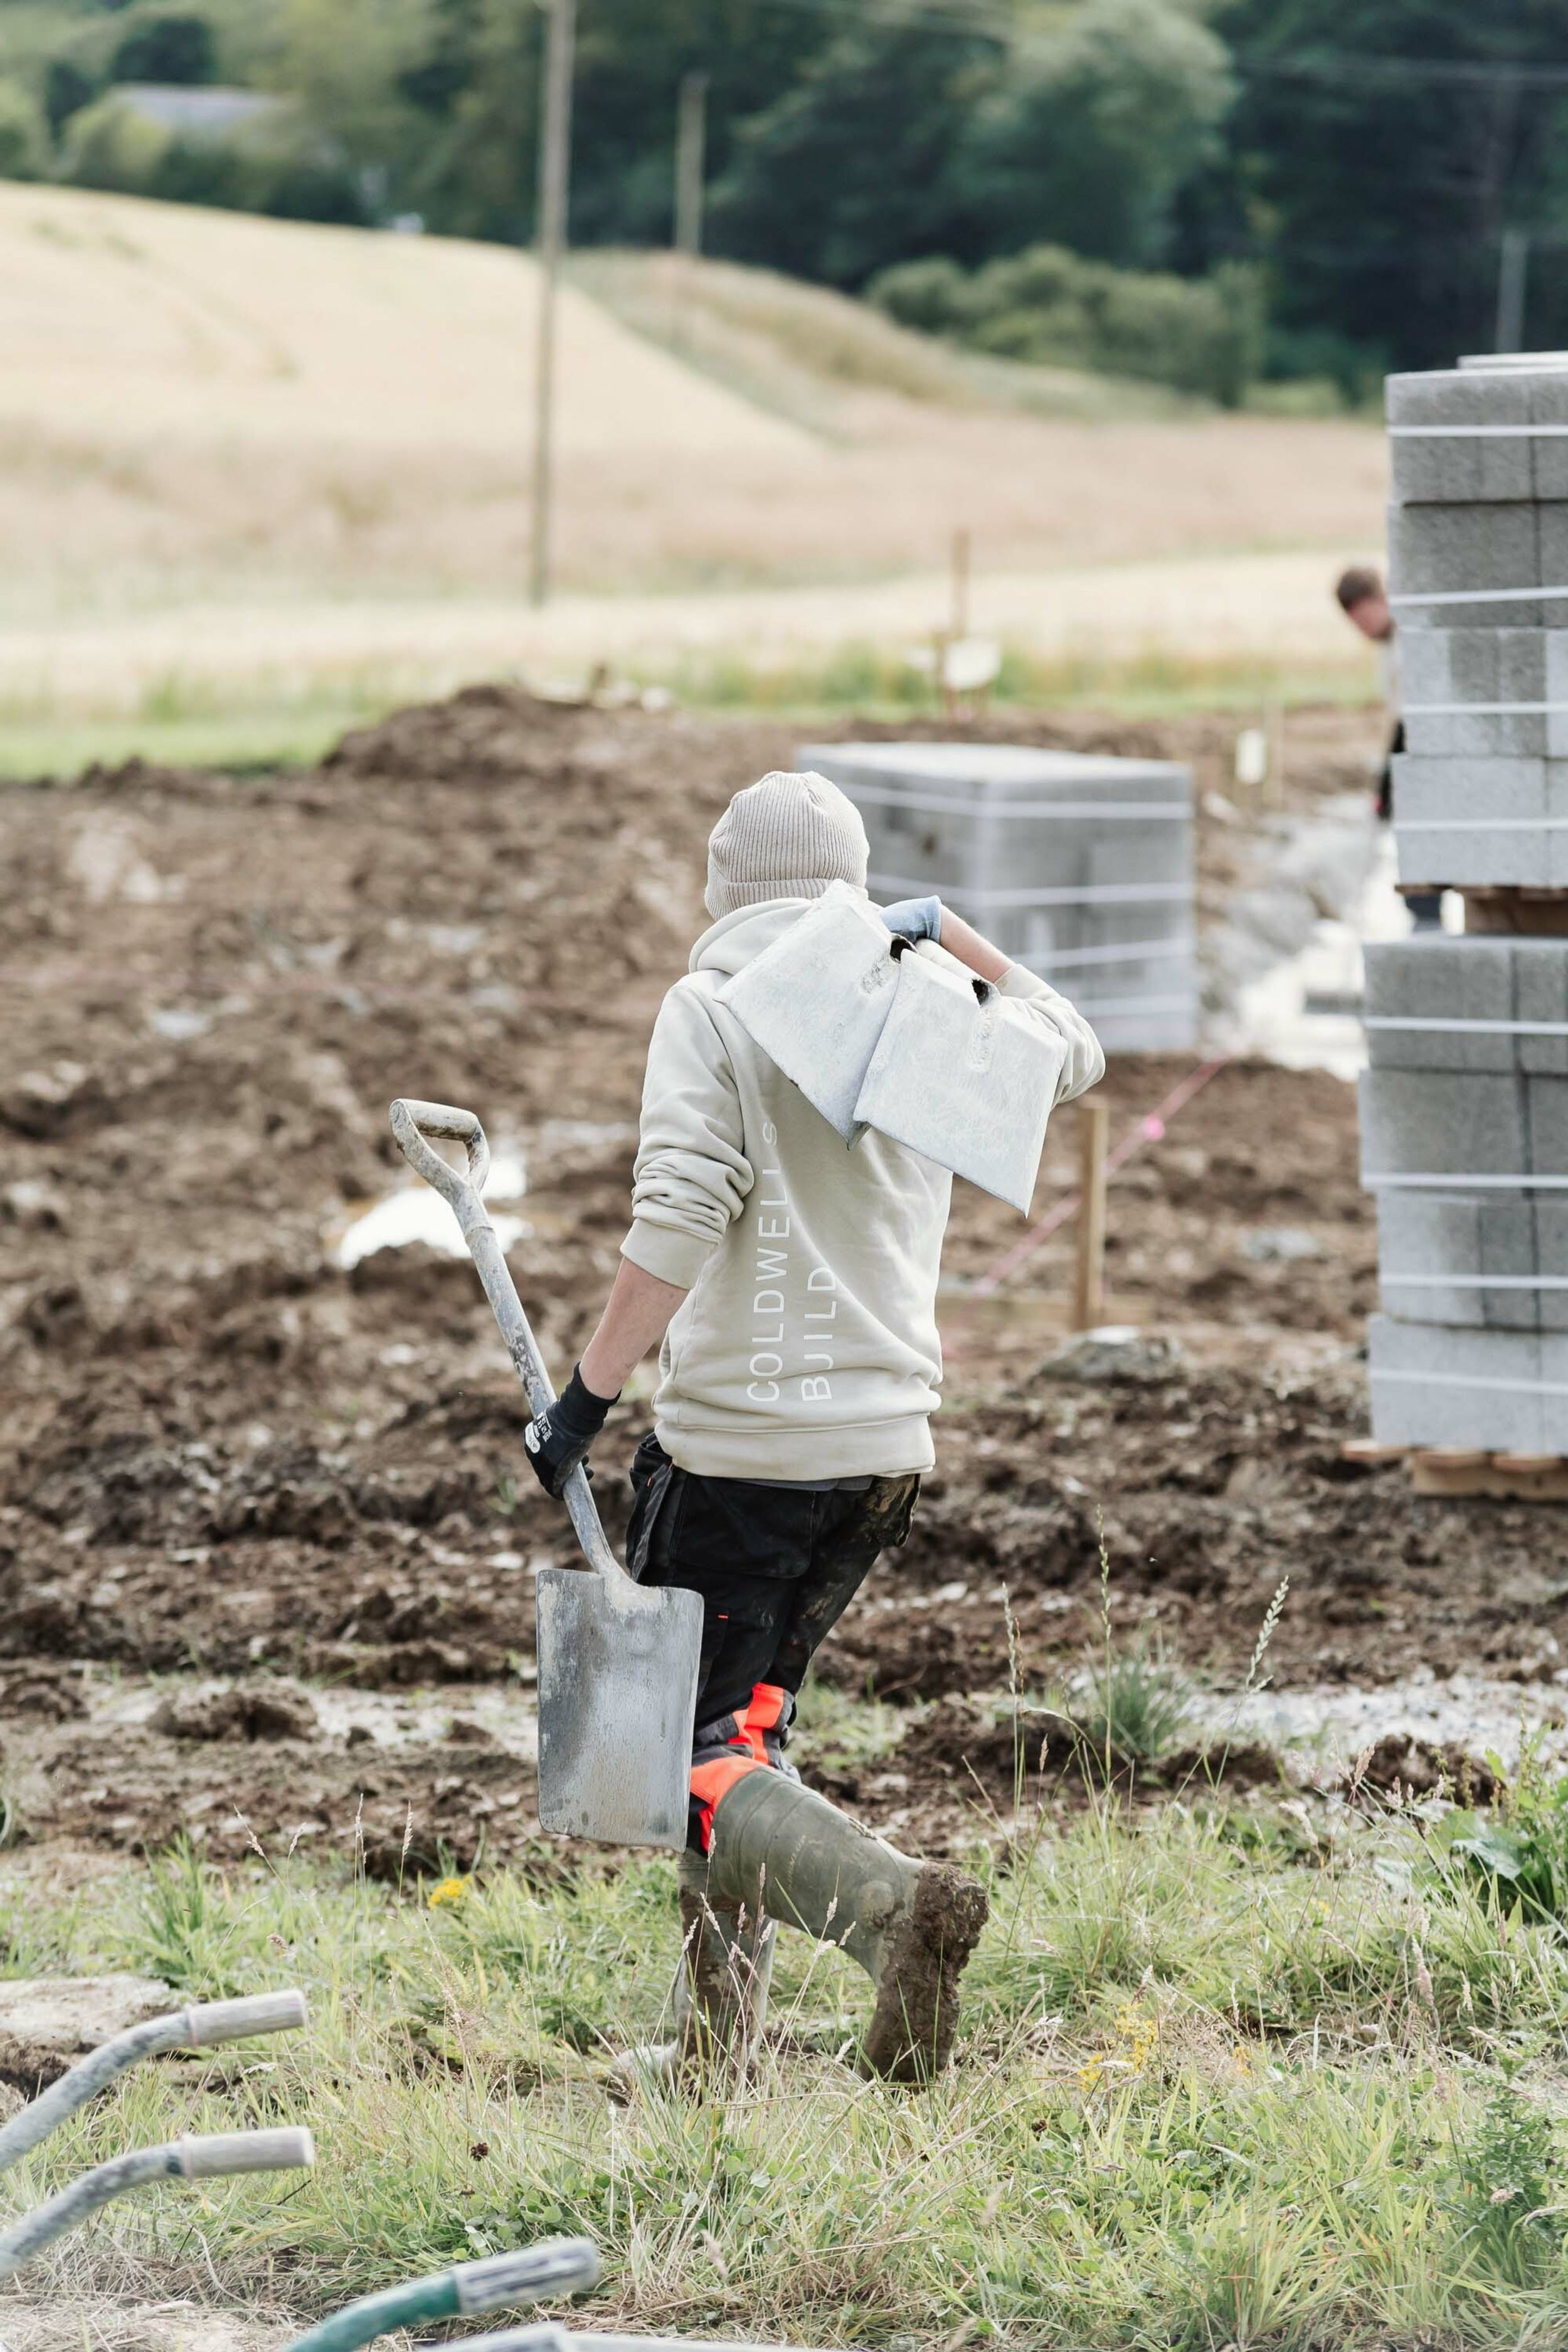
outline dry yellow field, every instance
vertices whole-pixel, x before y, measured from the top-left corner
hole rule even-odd
[[[1381,436],[1364,423],[1202,413],[1159,394],[1062,376],[1024,404],[1002,383],[830,294],[705,265],[689,299],[681,356],[658,339],[677,289],[667,265],[590,257],[564,299],[560,406],[559,604],[542,617],[524,606],[535,275],[525,255],[453,240],[370,235],[8,183],[0,188],[0,704],[16,722],[239,702],[369,701],[500,667],[580,668],[599,656],[656,667],[731,646],[764,664],[851,642],[893,647],[931,627],[946,609],[942,572],[955,529],[973,534],[976,625],[1045,657],[1257,663],[1363,676],[1364,666],[1325,595],[1335,561],[1379,544],[1384,474]]]

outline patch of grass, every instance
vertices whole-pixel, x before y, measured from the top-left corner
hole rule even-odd
[[[794,1759],[836,1769],[853,1769],[877,1761],[892,1754],[909,1726],[922,1711],[920,1707],[899,1707],[879,1699],[853,1697],[812,1675],[799,1695],[791,1750]]]
[[[1367,682],[1360,667],[1285,670],[1240,656],[1200,660],[1158,646],[1111,654],[1044,655],[1016,645],[1003,645],[1000,669],[990,698],[993,709],[1100,709],[1124,715],[1173,715],[1187,711],[1235,709],[1253,717],[1267,704],[1341,703],[1355,707],[1368,701]],[[942,700],[928,671],[909,659],[910,648],[850,639],[837,646],[770,661],[735,648],[687,656],[661,664],[633,663],[630,672],[639,684],[664,686],[692,707],[763,710],[799,719],[853,711],[879,719],[941,709]]]
[[[401,698],[395,696],[373,708],[332,702],[272,710],[241,710],[227,716],[192,714],[163,718],[130,715],[95,719],[67,715],[56,719],[35,717],[0,725],[0,776],[28,781],[42,777],[74,778],[94,764],[113,768],[134,757],[160,765],[246,772],[313,764],[348,730],[394,709]]]
[[[604,2248],[606,2279],[593,2309],[636,2327],[858,2345],[1171,2346],[1550,2342],[1568,2334],[1563,2038],[1568,2021],[1568,1946],[1554,1927],[1527,1920],[1404,1812],[1368,1821],[1325,1807],[1306,1867],[1218,1803],[1131,1815],[1109,1805],[1041,1833],[1014,1870],[993,1879],[994,1916],[971,1969],[958,2065],[918,2096],[858,2079],[845,2045],[867,1990],[852,1967],[793,1935],[781,1937],[775,2037],[750,2089],[705,2102],[651,2094],[619,2110],[602,2086],[609,2056],[655,2030],[677,1957],[672,1866],[659,1858],[608,1874],[533,1884],[514,1874],[400,1892],[293,1862],[220,1871],[187,1851],[121,1880],[54,1920],[56,1966],[162,1968],[195,1992],[301,1983],[313,2001],[308,2033],[192,2066],[144,2068],[0,2185],[0,2212],[16,2210],[84,2165],[133,2143],[286,2117],[315,2127],[321,2158],[312,2176],[172,2189],[110,2210],[27,2276],[29,2295],[68,2294],[89,2271],[157,2291],[315,2310],[410,2272],[557,2230],[586,2230]],[[12,1974],[33,1964],[38,1904],[12,1864],[0,1876],[0,1952]],[[817,1697],[822,1736],[846,1704]]]
[[[1118,1764],[1154,1765],[1192,1738],[1194,1696],[1185,1675],[1156,1647],[1139,1643],[1117,1653],[1090,1671],[1068,1711],[1089,1755]]]

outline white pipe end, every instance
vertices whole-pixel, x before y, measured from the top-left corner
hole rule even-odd
[[[184,2013],[189,2046],[199,2048],[227,2042],[248,2036],[300,2029],[309,2021],[305,1994],[296,1989],[193,2006]]]
[[[311,2168],[316,2156],[311,2132],[300,2127],[279,2128],[189,2137],[179,2143],[180,2170],[184,2178],[195,2179],[258,2172]]]

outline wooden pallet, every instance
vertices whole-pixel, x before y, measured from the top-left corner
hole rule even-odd
[[[1433,1496],[1482,1496],[1520,1501],[1568,1502],[1568,1457],[1479,1450],[1429,1449],[1382,1444],[1368,1438],[1348,1441],[1342,1449],[1342,1459],[1371,1468],[1398,1462],[1406,1463],[1413,1493]]]
[[[1468,934],[1490,935],[1568,936],[1568,890],[1521,886],[1468,887],[1458,890],[1465,902],[1465,928]],[[1457,885],[1401,883],[1395,886],[1401,896],[1426,895]]]

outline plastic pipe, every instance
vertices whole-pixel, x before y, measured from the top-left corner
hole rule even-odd
[[[92,2168],[0,2236],[0,2279],[9,2275],[77,2223],[127,2191],[163,2179],[200,2179],[242,2173],[308,2168],[314,2162],[313,2142],[308,2130],[289,2127],[194,2137],[132,2152]]]
[[[296,2029],[306,2024],[308,2012],[304,1995],[296,1990],[197,2005],[132,2027],[91,2052],[0,2128],[0,2173],[26,2154],[118,2075],[144,2057],[177,2049],[209,2047],[254,2035]]]
[[[592,2288],[599,2278],[598,2252],[590,2240],[580,2238],[544,2241],[536,2246],[465,2264],[364,2297],[324,2321],[287,2347],[287,2352],[350,2352],[395,2329],[562,2296]]]

